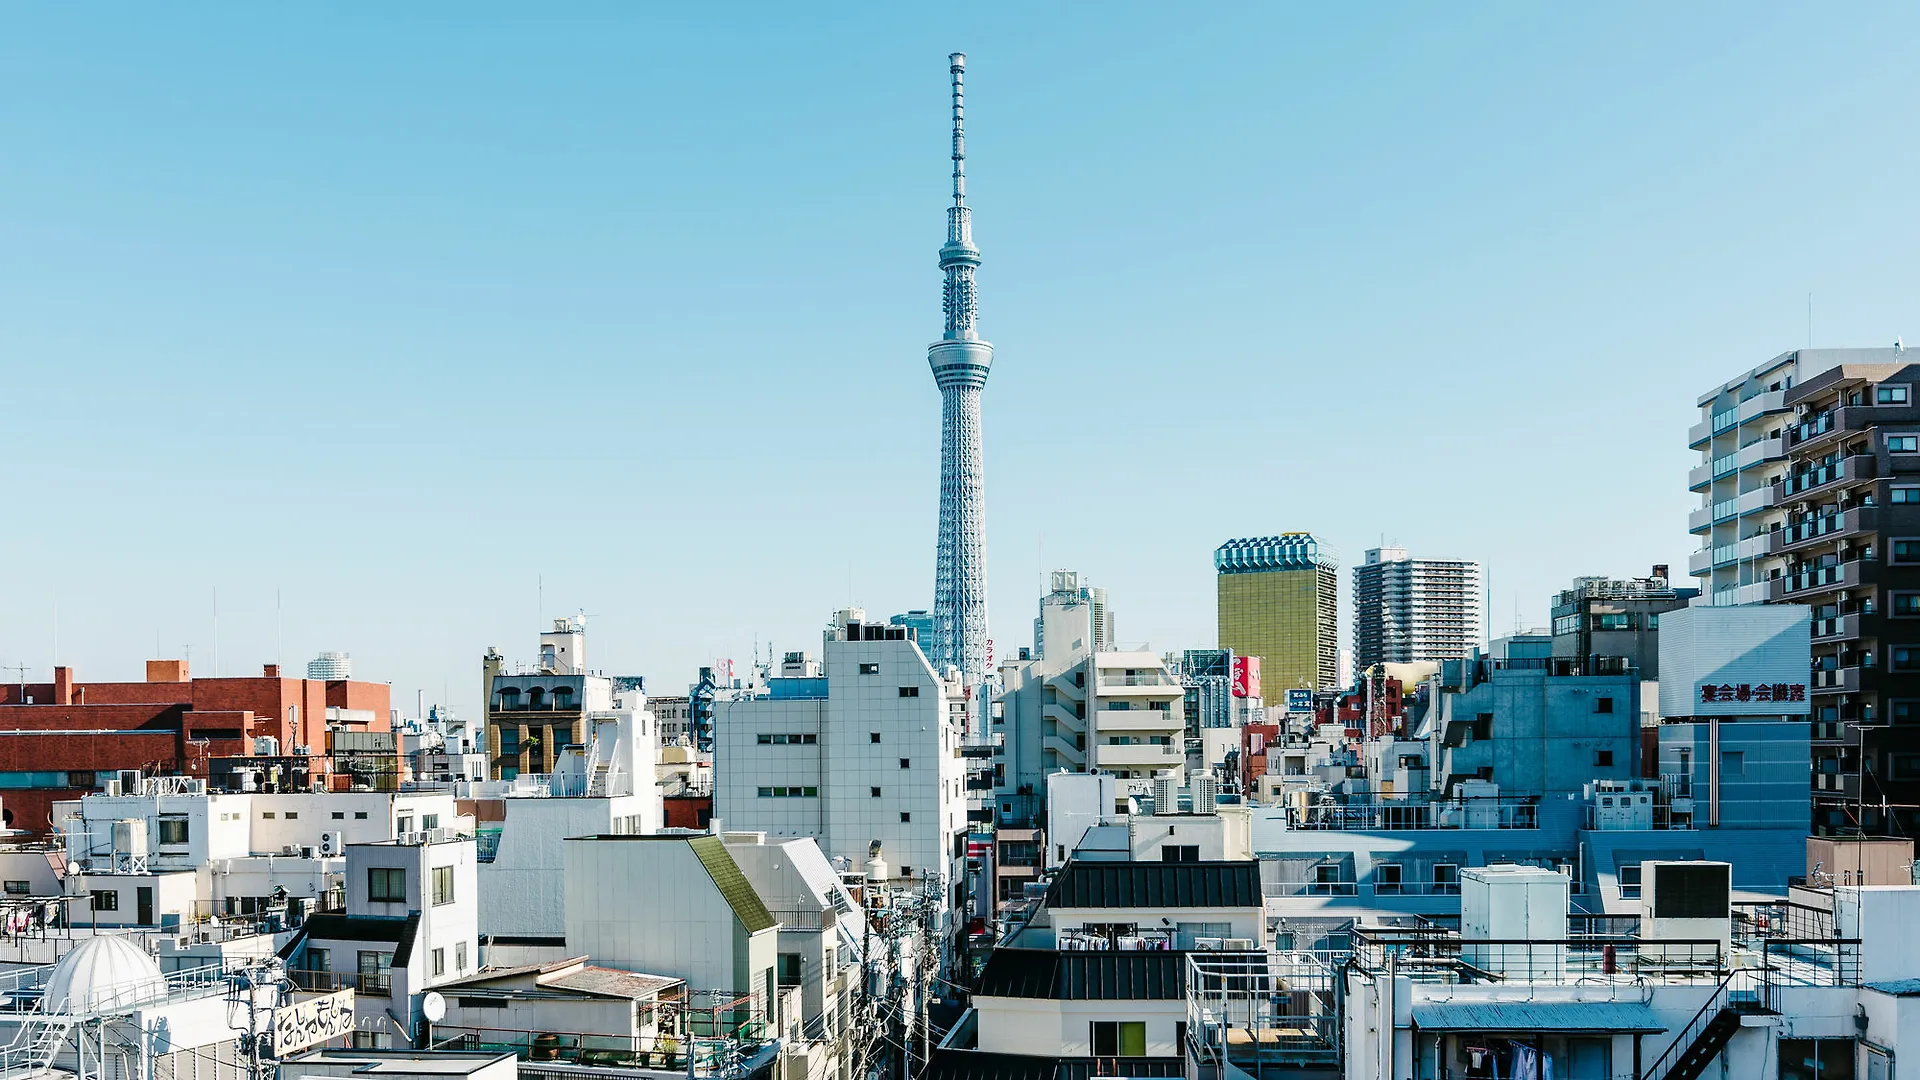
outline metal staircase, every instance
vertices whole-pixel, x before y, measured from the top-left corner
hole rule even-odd
[[[56,1056],[66,1044],[69,1034],[78,1020],[73,1016],[40,1015],[25,1019],[15,1040],[0,1050],[0,1077],[24,1077],[42,1073],[50,1069]]]
[[[607,797],[610,768],[609,762],[595,760],[590,768],[587,790],[588,797]]]
[[[1713,994],[1660,1056],[1640,1074],[1639,1080],[1698,1080],[1726,1047],[1741,1025],[1741,1017],[1754,1009],[1732,1000],[1732,983],[1742,972],[1734,971],[1725,976]]]

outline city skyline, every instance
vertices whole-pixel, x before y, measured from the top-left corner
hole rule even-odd
[[[1110,591],[1130,636],[1163,651],[1214,644],[1211,550],[1229,537],[1312,530],[1350,566],[1381,539],[1487,566],[1493,631],[1544,624],[1550,597],[1572,577],[1687,564],[1687,405],[1699,390],[1808,342],[1839,346],[1881,346],[1914,329],[1913,276],[1900,257],[1917,198],[1903,185],[1916,77],[1896,64],[1857,62],[1915,27],[1895,8],[1840,28],[1788,9],[1629,10],[1613,19],[1515,8],[1432,15],[1124,11],[1103,23],[990,8],[965,19],[780,20],[728,41],[702,19],[586,6],[565,19],[456,21],[448,8],[399,13],[135,13],[104,27],[55,11],[12,11],[0,36],[0,87],[33,106],[0,119],[11,154],[0,206],[17,259],[0,266],[0,349],[18,408],[0,437],[17,506],[0,539],[11,580],[0,629],[0,678],[44,679],[56,653],[85,679],[135,678],[144,659],[192,650],[195,672],[212,675],[214,590],[223,675],[339,649],[408,708],[418,688],[476,718],[475,675],[488,645],[520,660],[552,617],[587,611],[600,663],[676,693],[706,658],[818,646],[827,614],[852,600],[877,617],[933,605],[925,562],[939,452],[923,361],[943,134],[929,121],[947,93],[938,57],[963,49],[977,72],[975,154],[996,342],[1008,357],[985,400],[996,655],[1021,646],[1046,571],[1069,566]],[[1125,488],[1192,499],[1178,519],[1132,529],[1061,496]],[[1415,467],[1458,499],[1388,503],[1357,492],[1412,489]],[[1822,79],[1781,80],[1767,60],[1786,51]],[[813,258],[803,276],[765,255],[797,248]]]

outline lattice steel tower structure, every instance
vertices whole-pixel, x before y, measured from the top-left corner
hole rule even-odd
[[[976,272],[981,256],[972,241],[970,212],[965,200],[964,81],[965,54],[951,54],[953,202],[948,209],[947,237],[938,259],[944,275],[944,334],[928,348],[928,359],[943,402],[939,525],[931,659],[937,667],[957,666],[970,687],[987,679],[987,612],[984,527],[984,475],[980,400],[992,361],[992,345],[978,337]]]

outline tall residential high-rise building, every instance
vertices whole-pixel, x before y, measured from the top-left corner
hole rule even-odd
[[[1920,536],[1920,412],[1914,400],[1920,369],[1897,344],[1889,348],[1800,350],[1784,354],[1699,397],[1701,420],[1690,429],[1688,445],[1702,454],[1688,481],[1703,503],[1689,518],[1689,531],[1702,539],[1688,566],[1706,592],[1699,602],[1720,605],[1760,602],[1802,604],[1811,607],[1811,712],[1812,826],[1815,833],[1894,833],[1911,836],[1920,822],[1920,663],[1920,543],[1902,538]]]
[[[932,640],[928,654],[937,669],[957,666],[966,685],[980,685],[988,675],[988,615],[986,589],[984,522],[984,472],[980,399],[992,362],[992,346],[978,336],[975,273],[981,257],[971,238],[970,208],[965,203],[964,53],[950,54],[952,97],[952,203],[947,212],[947,237],[938,257],[944,277],[943,303],[945,326],[942,338],[928,347],[929,364],[942,395],[941,479]]]
[[[1286,688],[1336,689],[1337,656],[1337,559],[1309,533],[1295,532],[1273,536],[1230,540],[1216,549],[1218,645],[1244,656],[1262,657],[1266,698],[1276,700]]]
[[[335,651],[323,651],[314,659],[309,661],[306,667],[307,678],[311,680],[331,681],[348,680],[352,678],[352,663],[348,653]]]
[[[1046,617],[1049,606],[1068,606],[1087,605],[1091,643],[1066,643],[1069,648],[1090,647],[1097,652],[1114,648],[1113,619],[1105,589],[1080,584],[1078,574],[1070,570],[1056,570],[1050,574],[1050,591],[1040,598],[1039,615],[1035,618],[1033,656],[1044,655]]]
[[[1480,563],[1466,560],[1411,558],[1405,548],[1384,547],[1366,550],[1363,564],[1353,567],[1353,599],[1355,615],[1352,631],[1354,663],[1363,670],[1376,664],[1459,659],[1482,644]]]

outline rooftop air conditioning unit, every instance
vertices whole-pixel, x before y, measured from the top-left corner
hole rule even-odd
[[[103,781],[102,794],[108,796],[118,796],[122,794],[119,780],[117,778]]]
[[[119,770],[117,774],[122,794],[135,794],[139,792],[141,786],[142,776],[140,770]]]
[[[302,858],[310,860],[316,858],[316,849],[311,846],[302,846],[300,849],[300,854]]]
[[[344,853],[343,833],[338,831],[328,831],[321,835],[319,852],[322,857],[338,857]]]
[[[1222,945],[1223,951],[1234,951],[1249,952],[1255,950],[1255,942],[1251,939],[1224,939]]]
[[[1212,937],[1195,938],[1195,949],[1202,951],[1222,951],[1224,939]]]
[[[178,936],[175,940],[176,947],[183,949],[191,947],[194,943],[193,936],[189,934]]]
[[[291,856],[297,854],[299,849],[294,845],[289,844],[283,846],[281,850],[281,855]]]

